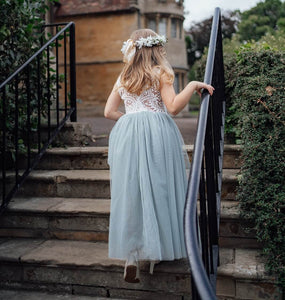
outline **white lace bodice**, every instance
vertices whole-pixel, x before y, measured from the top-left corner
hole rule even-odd
[[[166,108],[162,100],[161,95],[159,91],[153,87],[143,91],[140,95],[132,94],[126,91],[126,89],[122,87],[119,87],[119,92],[120,96],[124,102],[126,114],[144,111],[159,112],[167,112]],[[119,85],[119,78],[117,84]]]

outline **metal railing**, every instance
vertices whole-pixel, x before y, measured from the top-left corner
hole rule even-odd
[[[72,122],[76,122],[76,79],[75,56],[75,23],[66,23],[45,25],[44,27],[56,28],[56,34],[43,45],[43,39],[39,50],[2,83],[0,85],[0,94],[1,100],[0,105],[1,171],[1,180],[0,189],[1,193],[0,214],[4,211],[11,199],[19,189],[30,172],[34,169],[49,146],[68,119]]]
[[[202,98],[198,122],[197,134],[195,142],[190,175],[188,184],[184,216],[184,225],[186,246],[189,259],[192,277],[192,299],[198,299],[209,300],[216,299],[216,285],[217,269],[219,262],[219,249],[218,240],[220,213],[222,175],[225,111],[224,73],[221,30],[220,9],[216,8],[214,13],[204,81],[205,82],[214,86],[215,90],[212,98],[206,90],[202,94]]]

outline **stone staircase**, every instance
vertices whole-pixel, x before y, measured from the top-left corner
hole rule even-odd
[[[22,188],[9,205],[8,209],[0,219],[0,299],[90,299],[95,297],[125,299],[191,299],[191,279],[187,260],[161,263],[155,266],[154,275],[148,274],[149,262],[141,263],[141,284],[129,284],[123,281],[124,261],[108,259],[108,229],[110,206],[110,196],[109,173],[107,162],[108,147],[69,147],[49,149],[41,161],[40,166],[29,175]],[[246,232],[242,227],[244,221],[240,219],[238,203],[235,199],[235,191],[237,184],[237,174],[240,163],[240,150],[237,146],[225,145],[220,231],[220,263],[217,282],[217,294],[219,299],[281,299],[272,279],[264,273],[264,265],[259,255],[260,247],[255,238],[254,232]],[[188,146],[189,157],[193,150],[193,146]]]

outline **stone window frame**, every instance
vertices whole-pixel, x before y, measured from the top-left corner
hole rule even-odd
[[[159,26],[160,20],[165,19],[166,19],[166,34],[165,32],[166,37],[174,38],[176,39],[183,40],[184,38],[184,33],[183,24],[184,18],[183,16],[166,14],[160,13],[153,13],[149,14],[145,14],[145,27],[153,30],[159,34],[161,34],[159,31]],[[172,20],[176,20],[176,37],[172,37]],[[154,21],[155,23],[155,29],[151,26],[149,26],[149,21]]]
[[[185,80],[187,79],[187,72],[184,70],[174,68],[174,81],[173,85],[176,93],[177,93],[181,92],[184,88],[186,84]]]
[[[168,35],[168,18],[164,16],[162,16],[158,19],[157,26],[157,31],[156,31],[159,35],[163,35],[167,37]],[[161,30],[163,25],[163,28],[165,25],[165,29],[164,27],[163,30]]]
[[[171,38],[173,38],[181,40],[184,38],[183,21],[184,19],[180,17],[172,15],[170,17],[170,34]],[[174,25],[176,29],[175,30],[175,37],[173,34],[173,26],[174,22],[176,24]]]

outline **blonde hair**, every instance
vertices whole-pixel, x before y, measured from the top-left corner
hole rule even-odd
[[[160,87],[160,80],[162,75],[166,75],[166,78],[169,83],[173,83],[174,78],[174,74],[172,69],[169,63],[166,58],[166,52],[163,46],[158,45],[158,46],[136,48],[136,52],[132,59],[128,62],[126,62],[120,76],[120,85],[126,89],[130,93],[140,95],[144,89],[149,88],[154,85],[158,88]],[[141,29],[135,31],[131,34],[130,39],[134,42],[140,39],[141,37],[146,38],[150,36],[158,36],[155,32],[149,29]]]

